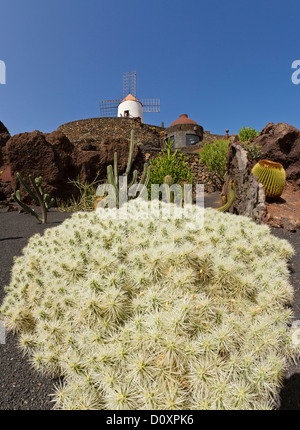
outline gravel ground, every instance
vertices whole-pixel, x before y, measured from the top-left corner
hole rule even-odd
[[[5,346],[0,344],[0,410],[52,410],[51,394],[57,381],[36,372],[32,367],[28,358],[23,356],[18,347],[17,337],[7,333]],[[29,239],[33,234],[41,233],[47,228],[52,228],[72,215],[53,210],[48,213],[48,223],[44,225],[40,224],[34,217],[16,212],[8,213],[0,209],[0,302],[1,304],[5,294],[3,287],[9,284],[10,278],[10,272],[13,265],[13,257],[21,254]],[[300,318],[300,231],[292,233],[279,229],[272,229],[272,233],[277,236],[289,240],[296,250],[296,254],[291,262],[291,282],[295,290],[293,308],[295,321]],[[300,410],[300,362],[290,366],[285,376],[284,386],[281,392],[281,401],[280,410],[289,409]],[[205,196],[205,205],[215,207],[216,195]]]

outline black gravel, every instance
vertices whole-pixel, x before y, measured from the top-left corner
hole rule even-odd
[[[51,410],[53,405],[51,401],[51,396],[57,381],[35,371],[31,365],[28,357],[24,357],[18,346],[18,338],[8,333],[5,345],[0,345],[0,410]],[[27,244],[29,239],[33,234],[42,233],[46,229],[58,225],[72,214],[51,210],[48,215],[48,223],[43,225],[30,215],[13,212],[8,213],[4,210],[0,210],[0,305],[5,295],[3,287],[10,283],[10,274],[13,263],[13,257],[21,255],[23,249]],[[291,261],[291,282],[294,287],[295,292],[293,306],[294,320],[300,319],[300,231],[292,233],[279,229],[272,229],[272,233],[276,236],[289,240],[296,250],[296,254]],[[290,366],[286,374],[283,387],[281,391],[281,401],[280,410],[300,410],[300,362]],[[205,201],[207,206],[214,206],[214,196],[208,196]]]

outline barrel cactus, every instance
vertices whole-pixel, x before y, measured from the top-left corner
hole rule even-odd
[[[278,199],[281,195],[283,191],[285,185],[286,179],[286,174],[282,164],[268,160],[261,160],[253,167],[252,171],[253,175],[257,176],[258,182],[262,184],[264,187],[267,200],[274,200]]]
[[[161,202],[162,216],[146,215],[151,203],[136,199],[119,208],[117,217],[110,216],[112,209],[99,209],[95,212],[77,213],[59,225],[31,237],[22,255],[16,258],[0,315],[7,327],[19,336],[20,346],[38,370],[63,379],[53,394],[54,407],[58,409],[160,409],[275,409],[288,360],[297,354],[289,327],[292,316],[289,306],[293,296],[287,264],[294,250],[288,242],[272,236],[268,226],[257,225],[248,218],[208,209],[203,212],[195,205],[186,208],[188,216],[172,217],[167,215],[169,209],[176,215],[178,206]]]

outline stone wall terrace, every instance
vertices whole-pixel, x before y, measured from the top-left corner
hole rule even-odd
[[[163,140],[163,131],[166,130],[162,127],[141,123],[140,118],[130,118],[107,117],[103,118],[97,118],[85,119],[71,122],[61,125],[58,129],[66,135],[72,143],[80,142],[80,138],[86,134],[89,134],[97,140],[101,140],[107,137],[119,138],[120,137],[130,139],[131,132],[132,128],[135,132],[135,138],[137,143],[140,142],[145,145],[149,145],[155,147],[160,148]]]

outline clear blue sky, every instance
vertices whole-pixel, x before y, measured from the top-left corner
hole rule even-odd
[[[150,0],[0,0],[0,59],[6,63],[6,85],[0,85],[0,119],[13,134],[36,130],[51,132],[65,122],[99,116],[99,100],[122,98],[122,72],[135,70],[137,74],[137,98],[161,98],[161,113],[145,114],[144,121],[149,124],[160,125],[163,120],[166,127],[182,113],[186,113],[206,129],[223,135],[227,127],[234,134],[243,126],[251,126],[260,131],[268,122],[286,122],[300,129],[300,85],[294,85],[291,80],[293,61],[300,59],[300,0]]]

